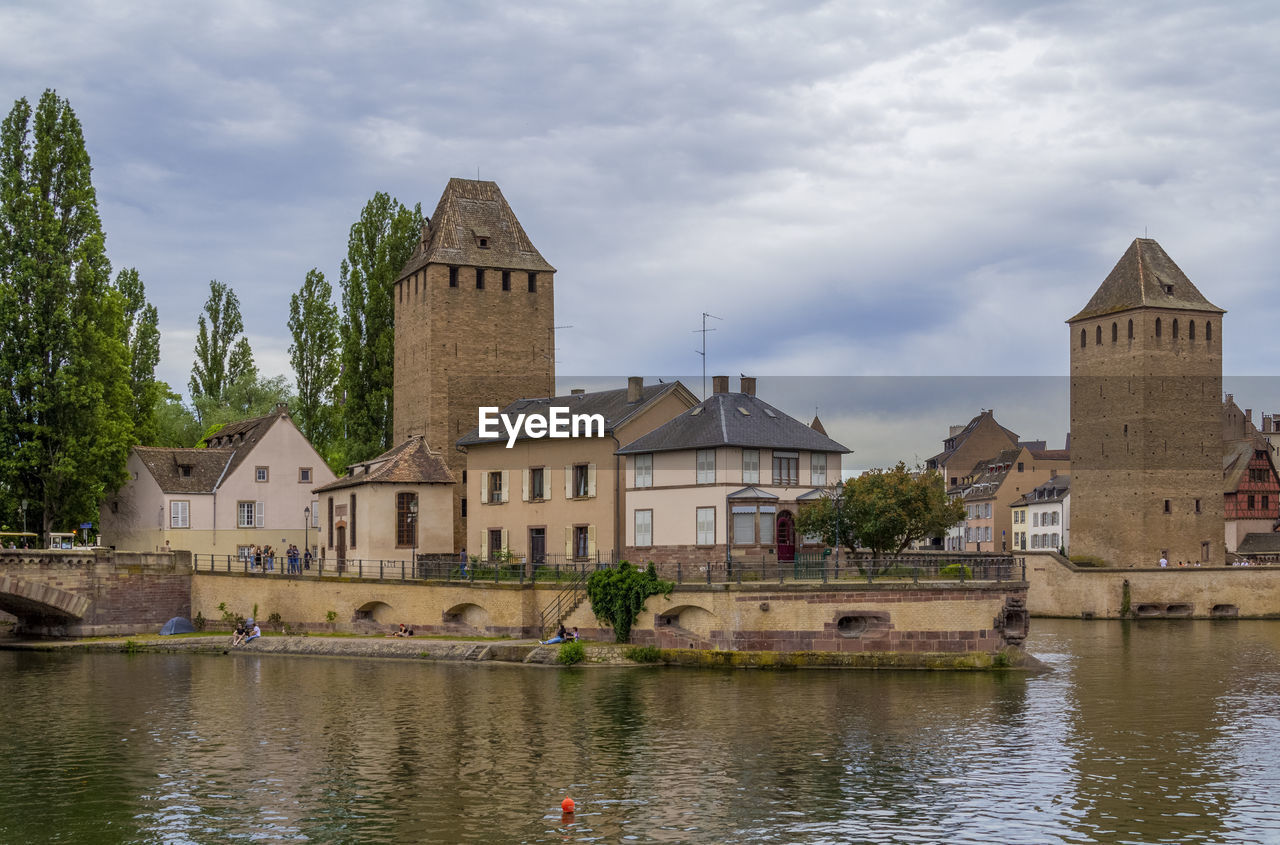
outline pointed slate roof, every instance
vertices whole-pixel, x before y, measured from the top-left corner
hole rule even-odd
[[[431,219],[424,226],[421,240],[399,276],[403,278],[431,263],[542,272],[556,272],[533,245],[495,182],[450,178]]]
[[[616,454],[631,454],[729,446],[758,447],[785,450],[849,453],[849,449],[752,395],[741,393],[715,394],[661,426],[618,450]]]
[[[230,462],[235,455],[234,449],[149,447],[134,446],[133,450],[164,493],[213,493],[218,483],[228,471]],[[187,474],[183,475],[183,467],[187,468]]]
[[[813,420],[810,424],[810,428],[823,435],[827,434],[825,428],[816,413]]]
[[[1209,302],[1154,239],[1139,238],[1134,240],[1082,311],[1066,322],[1070,323],[1141,307],[1151,307],[1198,311],[1221,314],[1226,312]]]
[[[439,452],[431,450],[423,436],[415,435],[392,449],[368,461],[349,465],[347,475],[313,490],[317,493],[365,484],[378,483],[411,484],[453,484],[455,479]]]

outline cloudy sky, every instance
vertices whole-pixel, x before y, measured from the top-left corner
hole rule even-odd
[[[794,384],[781,405],[799,417],[824,407],[837,435],[868,461],[932,454],[950,424],[990,406],[1014,430],[1058,444],[1066,430],[1067,318],[1082,306],[1135,236],[1154,236],[1211,300],[1228,311],[1225,354],[1228,375],[1270,375],[1280,354],[1274,277],[1278,254],[1278,8],[1274,3],[942,2],[399,3],[9,3],[0,8],[0,99],[35,98],[48,86],[69,98],[85,126],[113,265],[138,267],[162,318],[164,379],[186,387],[196,318],[212,277],[233,285],[243,302],[248,333],[264,373],[287,372],[287,303],[310,267],[319,267],[335,282],[349,225],[375,190],[431,210],[451,175],[496,180],[557,276],[561,387],[576,378],[693,374],[700,387],[699,326],[703,310],[723,318],[709,337],[710,370],[766,376],[868,376],[875,388],[864,394],[821,380]],[[1264,378],[1240,404],[1280,409],[1280,390]]]

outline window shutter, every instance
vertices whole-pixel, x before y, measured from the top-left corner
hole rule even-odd
[[[588,464],[588,497],[594,498],[596,495],[596,468],[595,464]]]
[[[564,482],[565,496],[566,500],[572,499],[573,497],[572,483],[573,469],[571,465],[566,465],[564,469]]]
[[[503,528],[501,532],[501,536],[502,550],[506,550],[509,549],[509,533],[508,529]]]
[[[522,501],[527,502],[530,500],[530,471],[527,467],[522,470]]]
[[[488,531],[482,531],[481,534],[480,551],[479,556],[482,561],[488,558]]]
[[[265,502],[261,501],[257,501],[255,504],[255,527],[259,528],[263,528],[265,523]]]
[[[589,556],[594,556],[596,552],[596,529],[594,525],[589,525],[587,531],[588,538],[587,545],[587,552]]]
[[[482,504],[487,504],[490,498],[489,473],[487,470],[481,473],[482,479],[482,495],[481,500]]]
[[[501,470],[501,501],[505,503],[509,501],[509,493],[510,489],[509,480],[509,470]]]
[[[565,526],[565,556],[567,560],[573,557],[573,529],[569,526]]]

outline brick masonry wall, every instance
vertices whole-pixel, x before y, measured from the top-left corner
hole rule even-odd
[[[397,282],[394,293],[396,315],[393,426],[396,443],[414,434],[425,434],[431,447],[441,450],[454,476],[461,482],[466,456],[452,447],[455,441],[477,425],[477,408],[482,405],[503,406],[519,398],[546,396],[554,383],[553,342],[554,310],[554,273],[538,273],[537,292],[529,293],[525,271],[513,271],[511,291],[501,290],[501,267],[487,268],[485,290],[475,289],[475,267],[459,267],[459,287],[449,288],[449,266],[433,264]],[[466,545],[466,534],[459,501],[466,493],[461,483],[455,486],[454,529],[455,551]]]

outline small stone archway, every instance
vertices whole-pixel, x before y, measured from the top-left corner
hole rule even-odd
[[[491,625],[491,618],[489,613],[483,606],[470,602],[465,602],[454,605],[442,613],[442,624],[447,630],[465,634],[487,634]]]
[[[683,604],[669,608],[654,616],[654,633],[660,647],[691,648],[712,648],[712,636],[718,622],[718,617],[708,609],[692,604]]]
[[[366,602],[355,610],[353,621],[371,623],[378,625],[396,624],[392,618],[393,610],[391,605],[380,600],[372,600]]]

